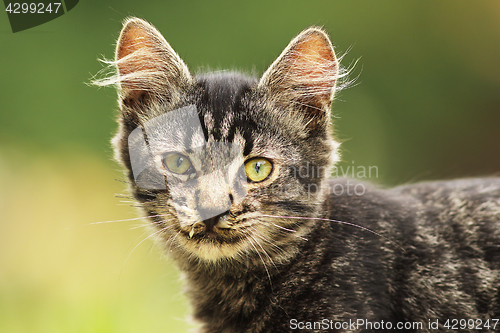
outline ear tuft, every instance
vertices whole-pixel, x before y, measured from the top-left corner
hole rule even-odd
[[[268,90],[272,99],[281,104],[291,104],[296,108],[303,110],[309,127],[317,125],[320,121],[328,120],[335,89],[335,85],[338,77],[338,63],[331,43],[326,33],[320,28],[313,27],[305,30],[292,40],[287,47],[278,58],[263,75],[259,84],[260,88]]]
[[[192,82],[192,77],[186,65],[159,32],[150,23],[138,18],[130,18],[125,20],[117,44],[114,61],[107,63],[117,67],[117,75],[94,82],[99,85],[108,85],[117,84],[120,90],[121,101],[125,105],[133,108],[142,107],[153,98],[165,100],[171,99],[182,87]]]

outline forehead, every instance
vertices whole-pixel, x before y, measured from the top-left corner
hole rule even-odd
[[[255,109],[253,92],[256,85],[256,80],[238,73],[216,73],[198,77],[198,82],[197,91],[195,94],[196,105],[199,113],[203,132],[207,140],[215,142],[234,142],[240,144],[243,151],[244,155],[248,155],[253,148],[254,138],[254,134],[258,131],[259,125],[257,117],[259,112]]]
[[[169,111],[149,121],[148,135],[154,134],[149,141],[149,145],[158,146],[158,150],[166,151],[168,146],[172,150],[181,149],[193,149],[201,146],[208,142],[227,142],[239,145],[244,157],[268,149],[277,149],[281,146],[288,146],[295,136],[298,129],[291,126],[284,116],[285,112],[279,117],[272,111],[266,110],[262,100],[256,92],[256,79],[248,77],[238,73],[216,73],[199,76],[195,85],[176,106],[169,106]]]

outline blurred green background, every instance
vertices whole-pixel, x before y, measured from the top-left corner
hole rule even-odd
[[[85,85],[102,67],[96,59],[103,57],[111,58],[123,18],[132,14],[147,19],[155,25],[192,69],[239,69],[260,74],[276,58],[292,37],[307,26],[320,25],[326,28],[346,67],[359,59],[351,75],[357,78],[357,85],[340,93],[334,105],[334,125],[343,144],[343,166],[378,166],[379,175],[371,180],[383,185],[392,185],[422,180],[499,174],[500,168],[500,1],[451,0],[431,1],[246,1],[83,1],[62,17],[35,28],[12,34],[5,12],[0,14],[0,332],[185,332],[188,303],[183,296],[179,273],[168,260],[164,259],[139,220],[94,224],[103,221],[136,218],[136,211],[127,200],[115,195],[126,192],[119,166],[113,162],[109,141],[115,129],[116,93],[111,89],[99,89]]]

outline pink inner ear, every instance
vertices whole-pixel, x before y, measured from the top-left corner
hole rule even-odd
[[[153,43],[152,39],[153,37],[142,27],[131,23],[131,26],[125,29],[120,36],[116,54],[116,59],[118,63],[119,74],[123,75],[130,74],[136,71],[154,69],[155,60]],[[134,57],[128,61],[124,58],[136,52],[141,52],[141,57]]]
[[[282,53],[263,75],[259,83],[259,88],[263,88],[274,102],[296,111],[300,111],[295,114],[303,117],[309,128],[326,127],[329,122],[330,109],[334,94],[335,86],[338,76],[338,63],[334,51],[327,34],[319,28],[312,27],[305,30],[292,40]]]
[[[292,49],[288,59],[296,84],[303,85],[305,91],[310,96],[303,96],[307,101],[319,97],[321,103],[328,103],[331,99],[334,86],[337,78],[338,66],[334,52],[330,43],[322,33],[314,31],[297,43]]]
[[[157,32],[145,22],[130,21],[126,24],[121,33],[116,50],[116,62],[122,90],[122,95],[127,102],[132,104],[133,101],[141,99],[144,100],[153,92],[160,93],[160,82],[165,81],[158,78],[165,76],[165,51],[161,52],[165,46],[161,36],[156,36]]]

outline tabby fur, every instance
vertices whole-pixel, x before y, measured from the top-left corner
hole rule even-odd
[[[235,72],[222,72],[194,75],[156,29],[142,19],[130,18],[125,21],[117,46],[115,60],[108,63],[117,68],[117,74],[97,81],[101,85],[117,85],[119,93],[119,130],[113,141],[117,159],[125,166],[133,195],[150,221],[163,246],[185,274],[187,291],[192,303],[194,317],[201,325],[200,331],[208,333],[259,332],[289,332],[301,329],[305,332],[373,332],[375,328],[351,325],[360,321],[391,323],[393,330],[380,329],[376,332],[395,331],[396,323],[419,322],[423,325],[399,330],[406,332],[473,332],[477,328],[453,329],[445,326],[447,319],[491,320],[491,327],[480,332],[500,331],[500,324],[493,330],[493,319],[500,319],[500,180],[496,178],[421,183],[384,190],[352,179],[328,179],[331,169],[339,159],[339,146],[332,133],[330,106],[342,72],[327,34],[320,28],[312,27],[300,32],[260,79]],[[241,182],[245,195],[233,194],[232,179],[227,180],[217,172],[204,174],[203,180],[194,179],[191,191],[186,189],[181,176],[158,187],[140,186],[134,174],[131,152],[143,156],[132,147],[131,132],[152,120],[189,106],[194,106],[201,126],[189,131],[179,131],[179,123],[165,122],[153,129],[147,143],[153,151],[175,150],[196,161],[196,147],[219,142],[233,143],[242,151],[241,163],[255,157],[263,157],[273,162],[273,172],[262,182]],[[200,219],[201,211],[225,211],[214,217]],[[161,165],[152,163],[149,168],[166,177]],[[174,194],[183,198],[180,202],[173,199]]]

